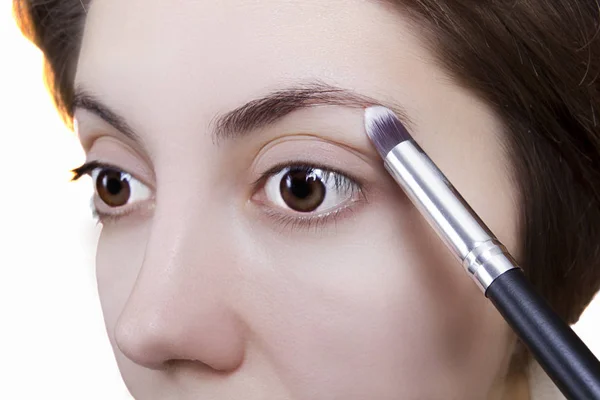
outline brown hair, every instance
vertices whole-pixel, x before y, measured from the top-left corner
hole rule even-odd
[[[407,15],[424,31],[424,39],[443,67],[462,85],[492,106],[505,124],[507,140],[506,146],[513,159],[514,175],[521,194],[520,210],[521,238],[520,261],[531,281],[559,314],[569,323],[574,323],[600,287],[600,99],[598,76],[600,72],[600,13],[596,0],[386,0],[387,4]],[[14,11],[22,30],[45,54],[47,82],[59,110],[67,123],[71,122],[73,81],[88,0],[13,0]]]
[[[516,182],[520,190],[521,253],[519,259],[530,280],[564,320],[574,324],[600,287],[600,99],[598,76],[600,72],[600,12],[596,1],[586,0],[476,0],[396,0],[412,18],[425,28],[427,41],[438,61],[455,79],[493,107],[505,125],[508,152],[511,156]]]

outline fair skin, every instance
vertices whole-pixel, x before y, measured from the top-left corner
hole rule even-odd
[[[218,2],[141,0],[93,2],[88,12],[75,85],[121,117],[136,134],[135,140],[89,102],[80,102],[75,114],[80,138],[89,160],[111,164],[132,175],[133,194],[123,206],[111,207],[97,194],[94,201],[100,214],[124,213],[118,217],[105,217],[97,255],[97,279],[107,330],[124,380],[135,399],[379,399],[513,399],[516,385],[506,377],[515,339],[507,326],[387,174],[364,132],[362,99],[400,108],[414,137],[508,248],[517,253],[516,193],[504,149],[501,124],[488,107],[451,80],[420,41],[418,29],[399,13],[372,1],[223,0]],[[272,93],[296,88],[321,89],[326,85],[350,91],[337,98],[314,102],[244,131],[239,125],[226,137],[215,138],[216,118]],[[268,170],[296,163],[327,169],[344,185],[326,184],[327,210],[293,211],[281,197],[280,182],[287,171],[260,179]]]

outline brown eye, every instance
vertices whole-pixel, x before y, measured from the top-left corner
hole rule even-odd
[[[293,211],[297,213],[327,213],[353,200],[357,200],[356,195],[361,191],[358,183],[340,173],[309,166],[292,166],[283,168],[266,179],[263,190],[267,202],[280,208]]]
[[[90,173],[94,182],[96,194],[99,199],[108,206],[113,208],[125,206],[129,203],[136,201],[144,200],[150,197],[150,189],[129,174],[120,170],[111,168],[96,168]]]
[[[125,175],[119,171],[106,169],[99,173],[96,179],[96,191],[101,200],[109,206],[114,207],[118,207],[127,204],[131,193],[129,182]]]
[[[301,171],[291,171],[286,173],[281,180],[280,185],[280,190],[281,196],[286,205],[293,210],[300,212],[310,212],[316,210],[324,201],[326,192],[326,188],[322,181],[320,176],[313,171]]]

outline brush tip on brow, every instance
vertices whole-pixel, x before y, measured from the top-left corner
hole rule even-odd
[[[385,158],[390,151],[397,145],[402,142],[412,139],[412,137],[393,111],[388,108],[381,106],[373,106],[365,109],[365,128],[369,138],[376,148],[381,157]]]

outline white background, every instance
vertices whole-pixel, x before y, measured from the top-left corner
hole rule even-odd
[[[92,189],[90,181],[71,183],[69,171],[83,163],[84,155],[74,135],[63,126],[53,107],[43,84],[41,53],[20,35],[11,16],[11,0],[0,0],[0,399],[106,399],[121,400],[130,398],[119,374],[105,331],[94,277],[94,253],[99,230],[92,220],[89,205]],[[575,328],[596,354],[600,356],[600,298],[597,297]]]

